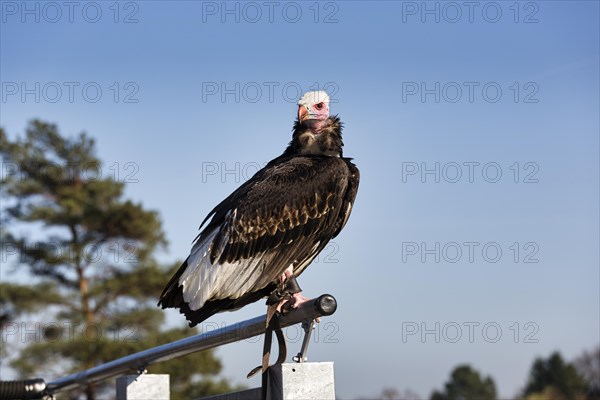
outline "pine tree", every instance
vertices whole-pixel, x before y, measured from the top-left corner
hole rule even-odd
[[[537,358],[532,365],[524,394],[527,399],[536,397],[536,395],[552,393],[554,398],[558,400],[577,400],[585,398],[586,384],[585,380],[578,372],[573,364],[565,362],[559,352],[553,352],[547,359]]]
[[[587,400],[600,400],[600,345],[597,345],[594,349],[586,350],[574,360],[573,364],[582,378],[585,380],[587,388]]]
[[[459,365],[452,372],[449,380],[445,385],[445,390],[442,392],[435,391],[431,396],[431,400],[478,400],[482,399],[493,400],[497,398],[496,386],[492,378],[488,376],[484,378],[475,370],[468,365]]]
[[[10,258],[19,277],[28,276],[29,284],[4,282],[0,286],[0,322],[4,325],[5,333],[18,331],[3,350],[10,355],[12,368],[22,377],[45,377],[50,373],[58,375],[79,371],[139,351],[197,333],[189,328],[161,329],[164,321],[163,312],[156,307],[156,301],[168,277],[172,275],[178,263],[162,268],[153,257],[154,250],[167,245],[158,213],[124,198],[125,183],[103,175],[102,161],[96,156],[95,141],[83,132],[74,138],[62,137],[56,125],[34,119],[27,127],[24,138],[12,140],[0,128],[0,154],[2,158],[1,196],[2,202],[2,261]],[[210,350],[152,367],[149,372],[170,373],[173,398],[219,393],[231,389],[227,381],[215,379],[222,366]],[[83,392],[70,393],[71,399],[86,395],[88,400],[107,395],[107,383],[87,386]],[[17,319],[26,315],[30,317],[27,325]]]

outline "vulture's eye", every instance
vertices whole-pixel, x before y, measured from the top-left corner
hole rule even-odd
[[[317,104],[316,103],[315,107],[318,111],[319,110],[323,109],[324,105],[324,103],[322,102]]]

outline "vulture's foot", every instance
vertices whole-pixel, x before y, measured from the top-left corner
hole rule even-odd
[[[286,314],[291,308],[296,308],[301,304],[309,300],[301,294],[301,289],[290,267],[280,276],[278,286],[270,295],[267,301],[267,317],[266,324],[268,326],[273,316],[277,313]]]
[[[293,294],[292,295],[288,302],[290,305],[289,307],[293,308],[297,308],[302,304],[312,299],[306,297],[301,293],[303,292],[298,292]]]
[[[284,315],[293,309],[297,308],[304,303],[313,300],[304,296],[301,291],[293,293],[285,293],[285,295],[280,297],[279,295],[275,296],[271,295],[270,299],[281,298],[272,304],[269,304],[267,308],[267,319],[266,323],[268,327],[270,322],[273,315],[278,314]],[[294,277],[292,277],[294,282],[293,286],[300,289]],[[321,319],[316,317],[315,322],[319,323]]]

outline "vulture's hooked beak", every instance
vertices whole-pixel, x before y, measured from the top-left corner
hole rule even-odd
[[[301,123],[302,122],[306,119],[311,117],[308,110],[305,105],[300,105],[298,111],[298,119]]]

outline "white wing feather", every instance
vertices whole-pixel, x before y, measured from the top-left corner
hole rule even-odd
[[[179,280],[179,285],[183,286],[183,299],[193,311],[201,308],[208,300],[229,298],[235,300],[251,290],[261,278],[264,262],[261,257],[247,259],[232,263],[222,263],[214,266],[210,261],[210,250],[214,239],[219,230],[215,228],[202,242],[198,241],[194,245],[188,259],[188,265]]]

